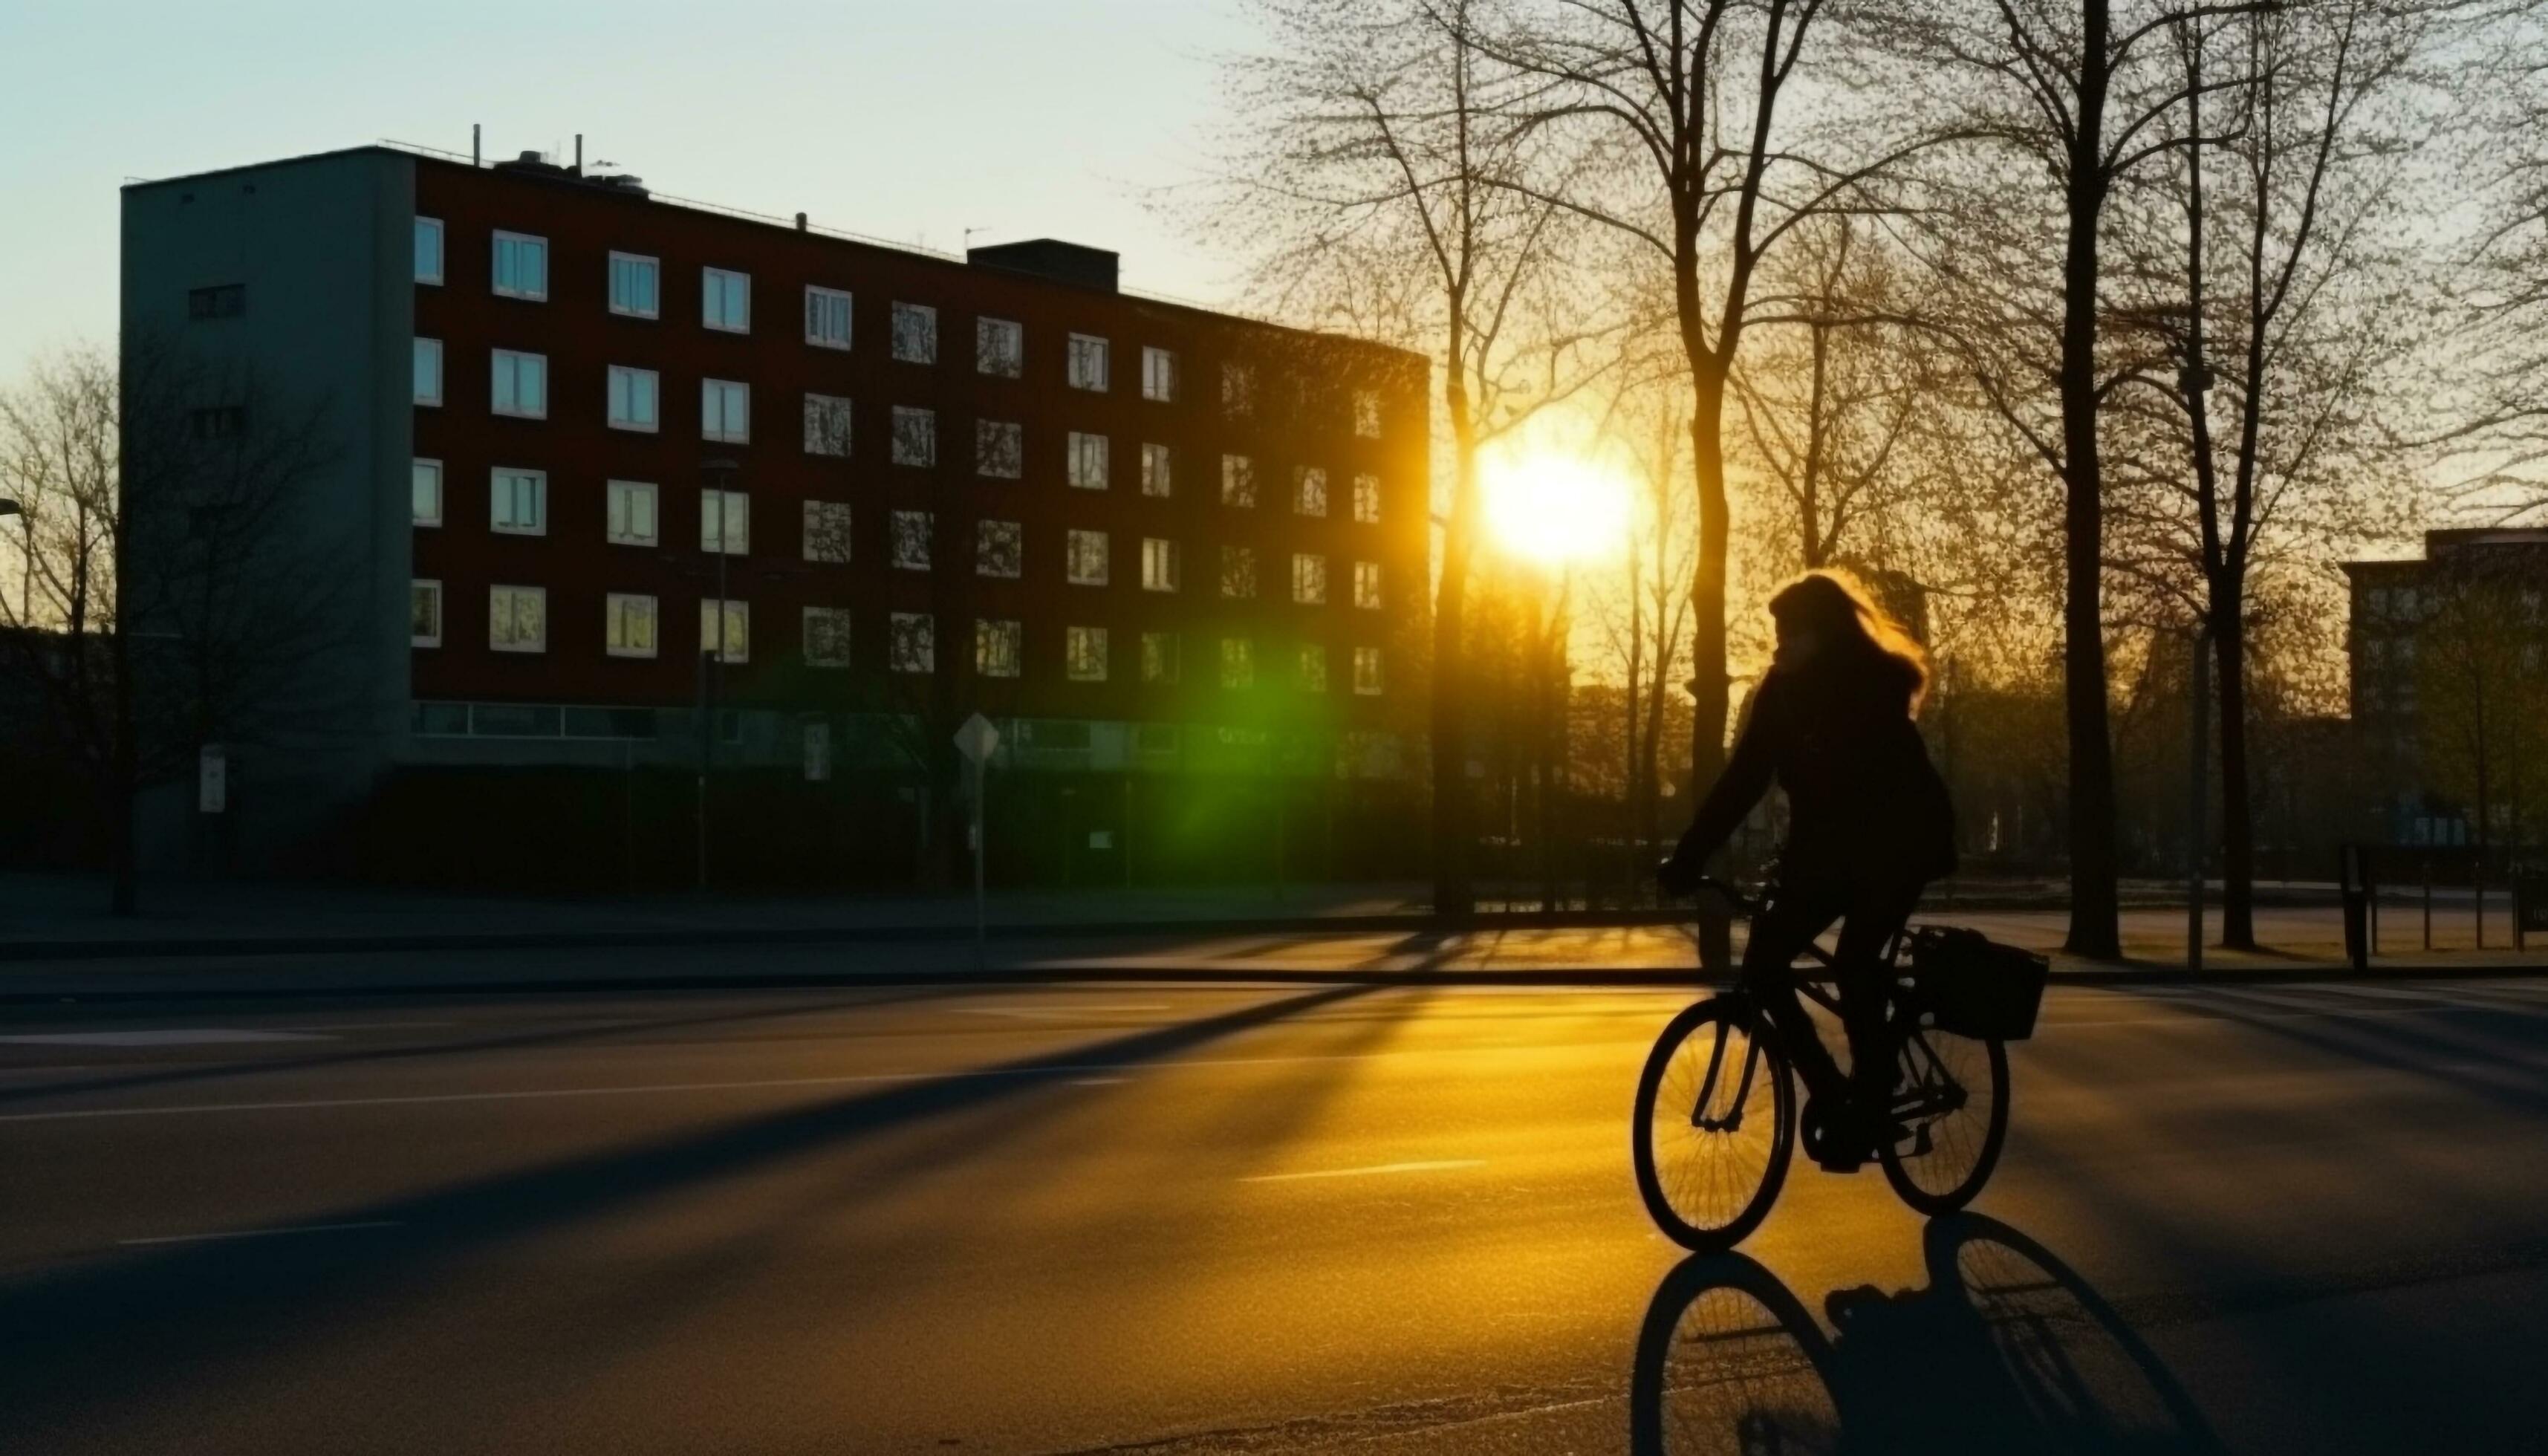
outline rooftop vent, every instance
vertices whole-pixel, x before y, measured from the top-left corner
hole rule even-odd
[[[495,169],[560,177],[571,177],[575,175],[572,169],[552,162],[545,153],[535,150],[522,150],[514,160],[495,163]]]
[[[1118,290],[1119,253],[1055,239],[1046,238],[969,248],[966,256],[969,264],[1036,276],[1112,293]]]

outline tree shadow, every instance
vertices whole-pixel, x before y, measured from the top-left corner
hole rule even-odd
[[[672,1136],[364,1204],[312,1212],[303,1222],[316,1227],[396,1228],[396,1235],[286,1238],[177,1244],[50,1269],[0,1282],[0,1405],[19,1434],[78,1431],[103,1411],[228,1386],[270,1360],[285,1360],[436,1297],[440,1286],[531,1239],[630,1216],[654,1201],[1022,1096],[1078,1077],[1168,1057],[1342,1000],[1370,994],[1370,988],[1345,985],[980,1067],[933,1073]]]
[[[1923,1241],[1930,1287],[1886,1296],[1870,1287],[1832,1292],[1825,1309],[1837,1334],[1828,1338],[1794,1294],[1758,1262],[1740,1254],[1698,1255],[1674,1269],[1659,1288],[1641,1327],[1631,1379],[1630,1445],[1636,1453],[2054,1452],[2107,1456],[2151,1452],[2219,1453],[2223,1445],[2179,1383],[2120,1313],[2076,1272],[2030,1237],[1990,1219],[1959,1214],[1931,1223]]]

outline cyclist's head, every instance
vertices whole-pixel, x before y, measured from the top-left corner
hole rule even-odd
[[[1893,616],[1880,607],[1858,578],[1844,571],[1828,569],[1805,573],[1773,595],[1768,606],[1777,630],[1779,663],[1799,668],[1817,662],[1822,668],[1846,671],[1853,667],[1898,675],[1906,687],[1910,710],[1916,712],[1929,679],[1926,653]]]

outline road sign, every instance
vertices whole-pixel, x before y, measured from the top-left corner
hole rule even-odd
[[[815,722],[805,724],[803,730],[803,755],[804,776],[809,781],[826,781],[832,776],[831,742],[828,723]]]
[[[970,716],[955,735],[954,742],[971,764],[985,765],[1000,743],[1000,734],[990,720],[977,712]]]
[[[207,745],[201,748],[199,759],[199,811],[206,814],[218,814],[225,811],[227,798],[227,765],[226,750],[220,745]]]

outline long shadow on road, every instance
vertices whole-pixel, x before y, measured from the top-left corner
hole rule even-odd
[[[515,1241],[628,1212],[649,1200],[1028,1093],[1064,1079],[1179,1055],[1217,1041],[1371,992],[1346,985],[969,1070],[916,1075],[913,1081],[771,1113],[631,1148],[614,1149],[400,1198],[313,1214],[311,1226],[400,1226],[396,1237],[310,1237],[190,1244],[49,1270],[0,1284],[0,1401],[14,1435],[45,1449],[92,1429],[102,1412],[222,1388],[223,1376],[242,1380],[259,1362],[321,1346],[342,1328],[435,1295],[437,1287]]]

